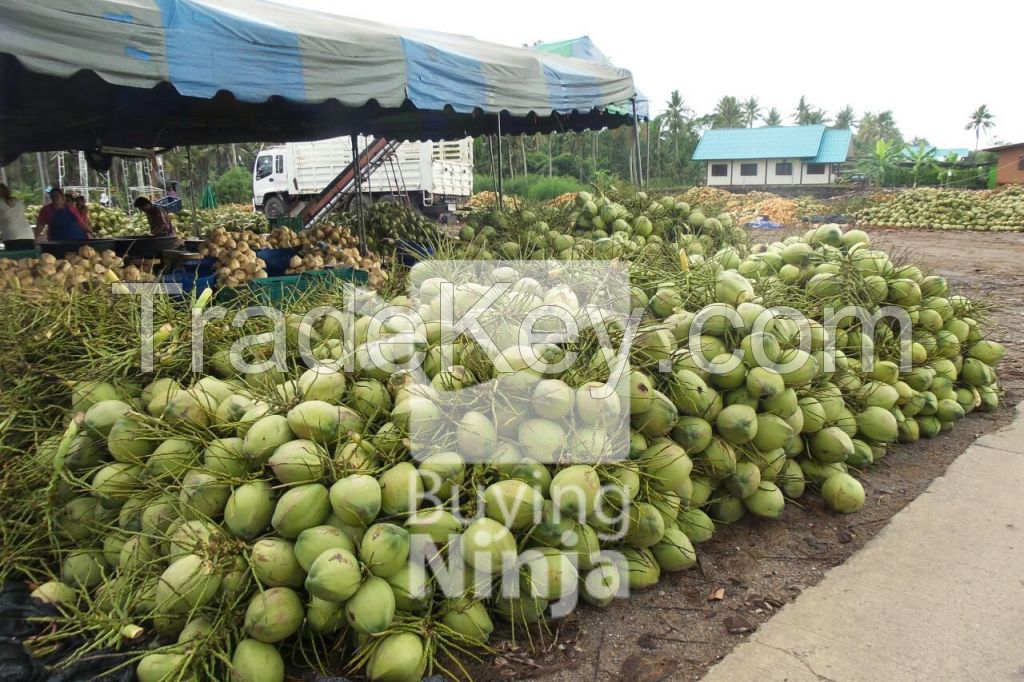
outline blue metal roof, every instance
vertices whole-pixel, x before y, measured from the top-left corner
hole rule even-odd
[[[823,125],[793,126],[749,128],[713,129],[704,133],[693,155],[694,160],[718,160],[796,158],[811,159],[815,162],[826,163],[846,161],[851,137],[850,130],[830,130]]]
[[[851,129],[830,129],[825,130],[823,134],[821,144],[814,160],[815,163],[840,163],[845,162],[848,156],[852,135]]]

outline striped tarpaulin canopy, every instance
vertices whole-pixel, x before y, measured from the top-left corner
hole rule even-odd
[[[618,106],[636,96],[631,73],[609,63],[487,43],[465,36],[399,27],[288,7],[261,0],[7,0],[0,27],[0,153],[101,146],[154,146],[254,140],[297,140],[360,132],[406,139],[453,138],[495,131],[498,113],[504,133],[595,128],[629,122]]]

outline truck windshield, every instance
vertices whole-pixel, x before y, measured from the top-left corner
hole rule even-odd
[[[262,155],[258,157],[256,168],[256,178],[257,180],[265,178],[271,175],[273,171],[273,155]]]

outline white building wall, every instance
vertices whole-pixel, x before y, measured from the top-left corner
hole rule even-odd
[[[836,170],[833,164],[824,164],[824,173],[820,175],[812,175],[807,172],[807,164],[797,159],[787,160],[783,159],[750,159],[752,160],[706,161],[706,185],[711,186],[794,185],[823,185],[835,182]],[[792,176],[776,175],[776,163],[788,160],[792,164]],[[753,162],[758,167],[755,176],[741,176],[741,165]],[[729,169],[725,176],[717,177],[712,175],[712,167],[716,164],[725,164]]]

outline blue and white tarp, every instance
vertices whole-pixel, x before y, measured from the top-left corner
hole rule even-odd
[[[178,96],[206,101],[229,93],[235,102],[258,105],[277,100],[291,106],[336,103],[351,109],[372,106],[380,110],[410,110],[479,116],[504,112],[507,116],[533,119],[599,110],[628,101],[636,94],[631,73],[609,63],[499,45],[464,36],[393,26],[283,6],[261,0],[6,0],[0,21],[0,68],[52,79],[81,78],[84,71],[112,87],[149,90],[170,84]],[[4,89],[24,87],[15,77],[4,74]],[[6,121],[13,113],[4,101],[1,114]]]

